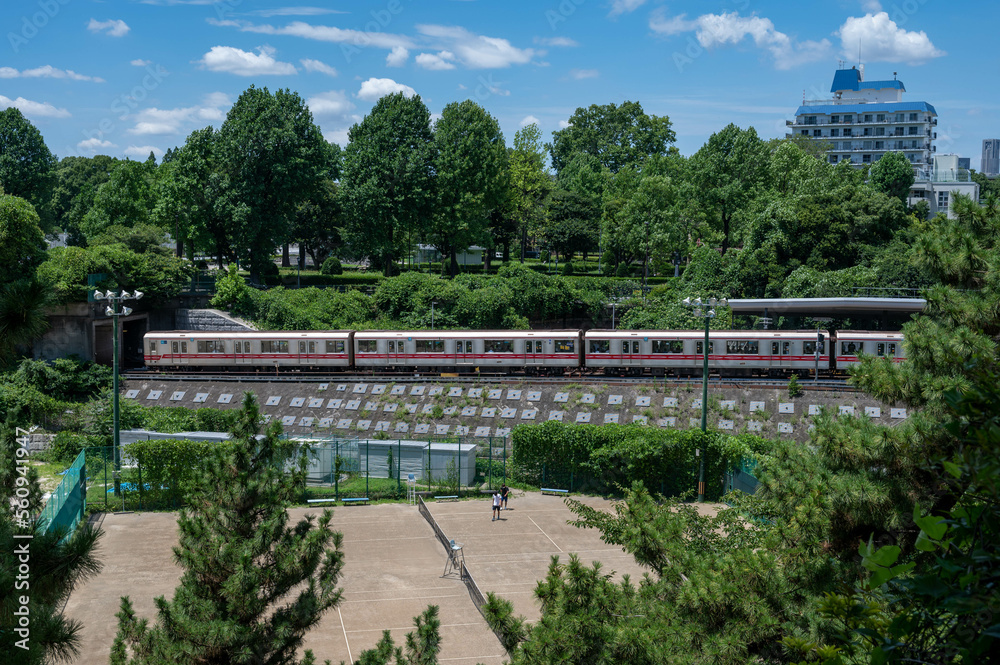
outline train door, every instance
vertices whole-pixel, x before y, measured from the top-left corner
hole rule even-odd
[[[402,339],[398,340],[393,340],[391,339],[387,341],[387,364],[393,366],[403,364],[401,356],[403,356],[404,350],[404,342]]]
[[[525,366],[530,366],[534,367],[544,363],[544,359],[542,358],[543,350],[543,340],[525,340],[524,344],[525,358]]]
[[[792,365],[789,358],[792,352],[792,341],[777,340],[771,342],[771,347],[770,368],[785,370],[790,369]]]
[[[621,344],[622,356],[622,367],[636,367],[641,365],[641,359],[639,358],[640,350],[640,345],[639,340],[622,340]]]
[[[182,364],[186,365],[189,361],[187,356],[188,352],[188,343],[185,339],[181,341],[175,341],[171,342],[171,353],[175,364]]]
[[[243,341],[237,339],[234,343],[234,360],[236,365],[245,365],[252,364],[251,351],[251,343],[249,340]]]
[[[475,362],[475,358],[473,348],[473,340],[458,340],[456,343],[456,363],[459,365],[471,365]]]

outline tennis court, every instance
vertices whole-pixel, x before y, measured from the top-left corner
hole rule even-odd
[[[512,602],[516,613],[534,621],[541,615],[533,594],[537,581],[545,577],[552,555],[558,555],[561,562],[568,562],[570,553],[576,553],[587,566],[593,561],[600,561],[606,572],[616,571],[615,580],[628,573],[636,582],[647,571],[619,547],[602,542],[596,530],[582,529],[566,523],[575,516],[567,508],[562,497],[518,492],[513,495],[498,521],[491,521],[491,500],[452,502],[426,502],[430,512],[448,537],[462,543],[466,566],[484,594],[492,591]],[[605,511],[612,511],[612,501],[593,497],[572,497],[590,506]]]
[[[447,555],[433,531],[414,506],[399,504],[337,507],[333,527],[344,534],[345,564],[340,586],[344,591],[341,606],[329,612],[306,637],[305,646],[313,649],[319,661],[354,662],[362,650],[373,647],[387,628],[399,645],[414,620],[429,604],[438,604],[442,638],[441,663],[472,664],[480,662],[489,665],[504,662],[504,651],[473,604],[465,585],[458,577],[441,578]],[[83,623],[80,664],[106,665],[116,630],[120,595],[130,595],[138,615],[151,618],[155,616],[154,596],[171,596],[182,571],[174,564],[171,548],[177,543],[176,513],[138,513],[130,514],[107,514],[102,525],[105,531],[99,554],[104,566],[103,572],[77,589],[68,600],[65,614]],[[315,510],[301,508],[290,511],[293,520]]]

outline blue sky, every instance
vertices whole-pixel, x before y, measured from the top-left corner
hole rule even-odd
[[[103,154],[141,158],[181,144],[191,131],[209,125],[220,126],[230,106],[249,85],[293,89],[305,99],[328,140],[346,144],[348,128],[362,118],[382,93],[399,90],[420,94],[434,115],[450,102],[473,98],[498,119],[510,143],[519,126],[537,120],[547,140],[579,106],[636,100],[651,114],[670,116],[682,154],[692,154],[715,132],[731,122],[754,127],[765,138],[780,136],[802,98],[826,98],[838,61],[857,64],[859,42],[867,80],[891,78],[895,71],[908,89],[903,99],[931,102],[939,112],[938,153],[955,152],[979,164],[982,139],[1000,136],[1000,89],[998,85],[1000,3],[983,1],[952,3],[929,0],[829,0],[825,3],[728,0],[696,3],[653,0],[437,0],[381,0],[358,2],[258,2],[251,0],[9,0],[0,7],[0,107],[17,106],[41,130],[50,149],[59,156]]]

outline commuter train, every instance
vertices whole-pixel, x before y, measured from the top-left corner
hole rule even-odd
[[[600,373],[624,376],[698,376],[702,375],[704,334],[694,331],[638,330],[593,330],[499,331],[344,331],[148,332],[144,337],[144,360],[147,368],[171,371],[273,371],[377,373],[423,372],[427,373],[561,375],[569,373]],[[769,376],[810,375],[817,366],[824,375],[842,374],[864,354],[888,358],[897,363],[905,359],[902,334],[866,331],[752,331],[716,330],[709,333],[708,359],[710,371],[725,376]]]

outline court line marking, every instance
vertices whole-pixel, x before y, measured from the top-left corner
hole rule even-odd
[[[446,595],[420,595],[399,597],[387,598],[373,598],[354,600],[345,600],[344,602],[358,603],[391,602],[398,602],[423,598],[433,599],[462,597],[468,594],[448,594]]]
[[[338,615],[340,619],[343,633],[345,638],[345,644],[348,651],[349,661],[352,662],[354,661],[349,642],[349,640],[339,604],[338,605]]]
[[[413,631],[415,626],[411,625],[400,627],[364,629],[352,629],[351,633],[383,632],[384,630],[397,631]],[[442,628],[447,627],[463,627],[472,626],[483,627],[483,622],[471,623],[443,623],[439,624]]]
[[[549,537],[547,533],[538,526],[536,522],[532,519],[530,515],[527,515],[528,518],[538,529],[556,548],[561,554],[565,552]]]

